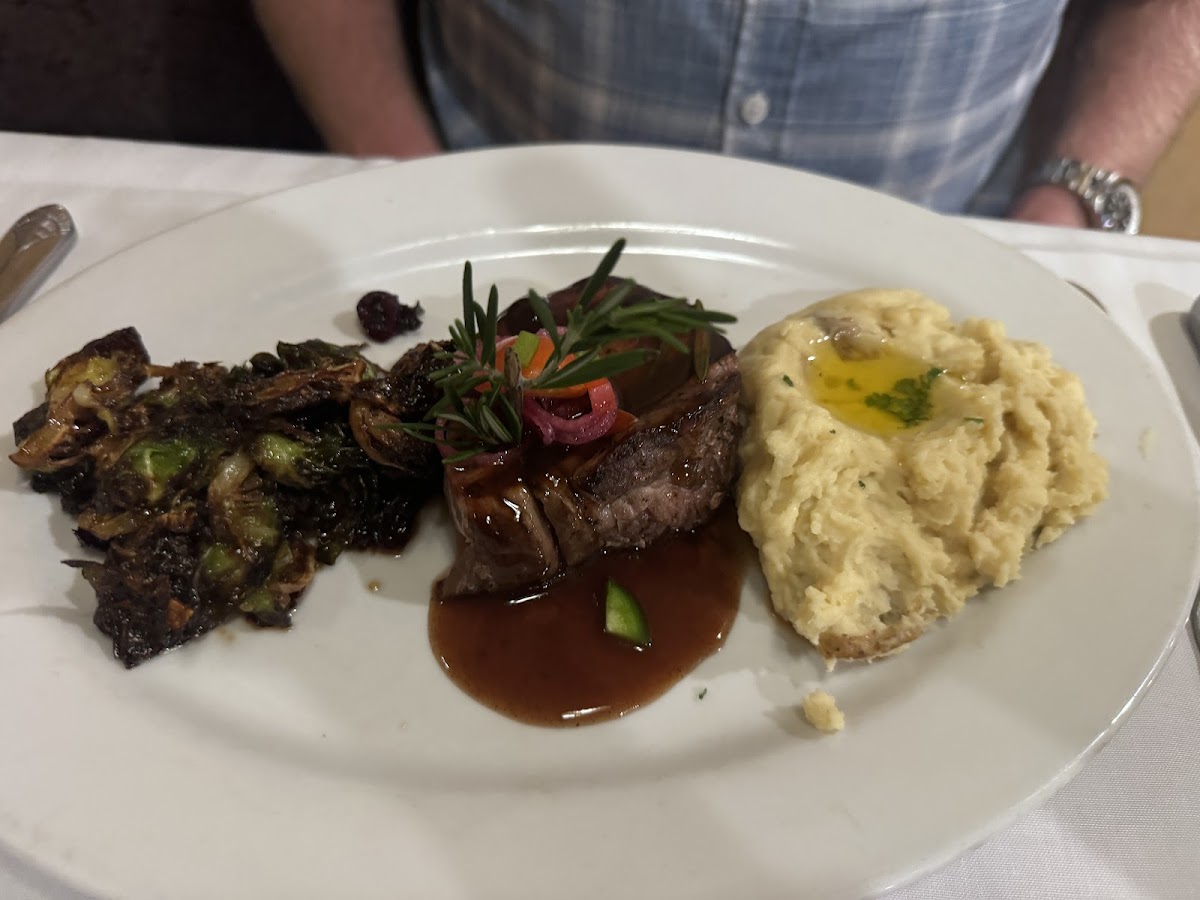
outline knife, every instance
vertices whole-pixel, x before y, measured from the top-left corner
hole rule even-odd
[[[1197,297],[1185,319],[1185,324],[1187,332],[1198,354],[1200,354],[1200,297]]]
[[[1198,356],[1200,356],[1200,297],[1197,297],[1184,320],[1185,330],[1189,337]],[[1200,649],[1200,593],[1198,593],[1189,615],[1189,624],[1192,635],[1198,649]]]
[[[52,204],[36,209],[19,218],[0,240],[0,322],[7,318],[32,296],[71,249],[76,239],[76,227],[67,210],[60,205]]]

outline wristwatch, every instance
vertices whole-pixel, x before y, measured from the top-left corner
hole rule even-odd
[[[1131,181],[1116,172],[1102,169],[1084,161],[1064,157],[1048,161],[1038,168],[1031,179],[1031,184],[1053,184],[1064,188],[1078,196],[1089,217],[1091,227],[1102,230],[1138,234],[1141,225],[1142,207],[1140,195]]]

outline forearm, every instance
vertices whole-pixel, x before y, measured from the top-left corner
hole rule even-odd
[[[1078,157],[1118,171],[1136,182],[1143,182],[1200,96],[1200,0],[1113,0],[1107,4],[1082,50],[1068,114],[1053,146],[1057,155]]]
[[[1043,159],[1060,156],[1083,159],[1102,168],[1117,171],[1139,184],[1147,177],[1200,96],[1200,0],[1111,0],[1101,5],[1074,55],[1059,126],[1041,146],[1035,164]],[[1079,204],[1059,188],[1043,188],[1025,193],[1014,211],[1018,217],[1073,224],[1084,224]]]
[[[300,99],[332,150],[353,155],[418,156],[438,151],[438,140],[409,74],[397,13],[392,0],[254,0],[254,9],[264,33]]]

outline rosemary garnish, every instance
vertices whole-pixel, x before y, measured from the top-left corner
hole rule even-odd
[[[736,321],[732,315],[705,309],[682,298],[653,298],[628,302],[634,282],[627,279],[597,299],[625,247],[621,238],[609,249],[583,288],[578,305],[571,308],[562,327],[555,320],[546,298],[531,290],[525,298],[553,345],[552,353],[540,371],[527,378],[521,374],[537,347],[538,336],[521,332],[505,359],[504,371],[497,369],[496,352],[499,306],[498,291],[493,284],[485,308],[475,301],[471,263],[463,265],[463,316],[450,326],[451,349],[440,354],[447,364],[428,376],[443,394],[422,422],[398,425],[412,436],[450,446],[457,452],[446,459],[449,464],[483,452],[494,452],[521,444],[523,430],[521,411],[524,391],[569,388],[616,375],[646,362],[656,351],[646,348],[605,353],[605,348],[616,342],[653,337],[681,352],[690,352],[680,338],[694,331],[720,331],[719,324]]]

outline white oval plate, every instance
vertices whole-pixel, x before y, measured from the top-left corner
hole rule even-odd
[[[373,170],[269,197],[196,221],[119,255],[62,286],[0,328],[1,418],[8,423],[36,402],[40,373],[86,341],[123,325],[138,326],[154,359],[242,360],[281,339],[360,340],[352,307],[362,291],[386,287],[427,307],[423,337],[440,336],[457,310],[462,261],[474,260],[478,284],[499,283],[504,297],[564,285],[587,273],[617,235],[630,243],[618,272],[739,314],[734,345],[788,312],[831,292],[871,285],[918,287],[961,315],[1000,317],[1014,336],[1040,340],[1082,378],[1100,425],[1098,447],[1111,463],[1111,497],[1090,520],[1029,561],[1019,583],[971,602],[966,612],[895,658],[824,675],[814,655],[773,619],[755,578],[727,645],[658,702],[615,723],[572,730],[542,730],[505,720],[464,696],[439,672],[426,642],[426,599],[452,547],[445,515],[432,509],[403,558],[348,557],[318,576],[287,634],[230,628],[129,672],[91,626],[92,592],[60,559],[78,554],[69,519],[7,464],[0,466],[4,586],[0,607],[0,840],[84,890],[118,898],[353,898],[850,897],[880,892],[949,860],[1057,789],[1112,732],[1158,670],[1196,585],[1200,505],[1189,443],[1175,404],[1129,341],[1101,313],[1043,269],[954,222],[861,189],[779,168],[695,154],[627,148],[543,147],[452,156]],[[817,737],[796,711],[801,696],[818,682],[837,694],[850,723],[840,736]],[[1158,435],[1148,460],[1137,449],[1145,428]],[[399,343],[372,351],[385,364],[403,349]]]

